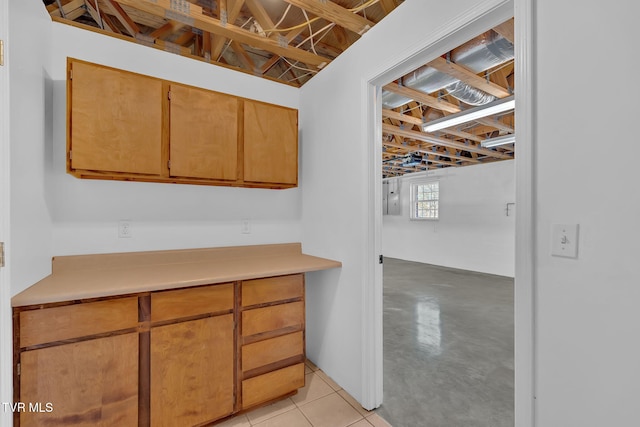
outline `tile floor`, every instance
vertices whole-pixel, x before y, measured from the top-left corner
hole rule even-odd
[[[392,427],[374,411],[368,411],[364,409],[347,393],[329,377],[311,362],[307,360],[305,385],[297,394],[291,397],[235,417],[214,426],[217,427],[380,427]]]

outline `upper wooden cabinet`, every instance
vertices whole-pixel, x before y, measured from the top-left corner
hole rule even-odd
[[[73,78],[70,92],[69,119],[69,149],[73,151],[69,166],[75,169],[154,175],[160,175],[162,170],[161,155],[163,114],[162,109],[163,90],[161,81],[153,78],[98,66],[82,62],[73,62]]]
[[[297,111],[283,107],[252,101],[244,100],[244,180],[250,182],[260,182],[296,185],[298,175],[297,165],[298,161],[297,138]]]
[[[69,58],[68,63],[67,172],[81,178],[108,179],[271,188],[288,188],[297,186],[298,168],[298,135],[297,110],[176,83]]]
[[[170,84],[170,174],[174,177],[180,177],[214,179],[233,181],[237,180],[239,98],[183,85]]]

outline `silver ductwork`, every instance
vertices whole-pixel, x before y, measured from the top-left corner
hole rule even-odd
[[[514,58],[514,48],[513,44],[500,35],[492,31],[488,31],[452,51],[450,57],[453,62],[478,73],[502,64]],[[407,87],[421,91],[425,93],[430,93],[443,89],[459,100],[470,105],[483,105],[496,99],[494,96],[472,87],[456,79],[429,66],[425,65],[402,78],[402,84]],[[382,97],[382,104],[384,108],[396,108],[411,101],[411,99],[383,90]]]

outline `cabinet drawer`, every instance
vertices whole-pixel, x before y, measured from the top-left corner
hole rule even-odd
[[[301,363],[246,380],[242,381],[242,407],[245,409],[290,393],[304,386],[305,379],[304,372],[304,363]]]
[[[242,370],[245,372],[283,360],[291,357],[302,356],[304,348],[303,337],[302,331],[246,345],[242,347]]]
[[[233,309],[234,307],[234,292],[232,283],[214,285],[160,292],[151,293],[151,321],[162,321]]]
[[[25,347],[52,342],[99,334],[108,332],[137,327],[138,323],[138,297],[127,297],[117,299],[24,311],[20,312],[20,346]]]
[[[303,274],[293,275],[253,280],[242,281],[242,303],[243,307],[259,304],[298,298],[303,296]]]
[[[304,302],[296,302],[260,308],[248,310],[242,313],[242,333],[244,337],[270,331],[292,327],[298,327],[302,329],[304,325]]]

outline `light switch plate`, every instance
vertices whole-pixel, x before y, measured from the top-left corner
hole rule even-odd
[[[578,258],[578,248],[579,226],[578,224],[552,224],[552,245],[551,252],[552,256],[557,256],[561,257],[574,258]]]

